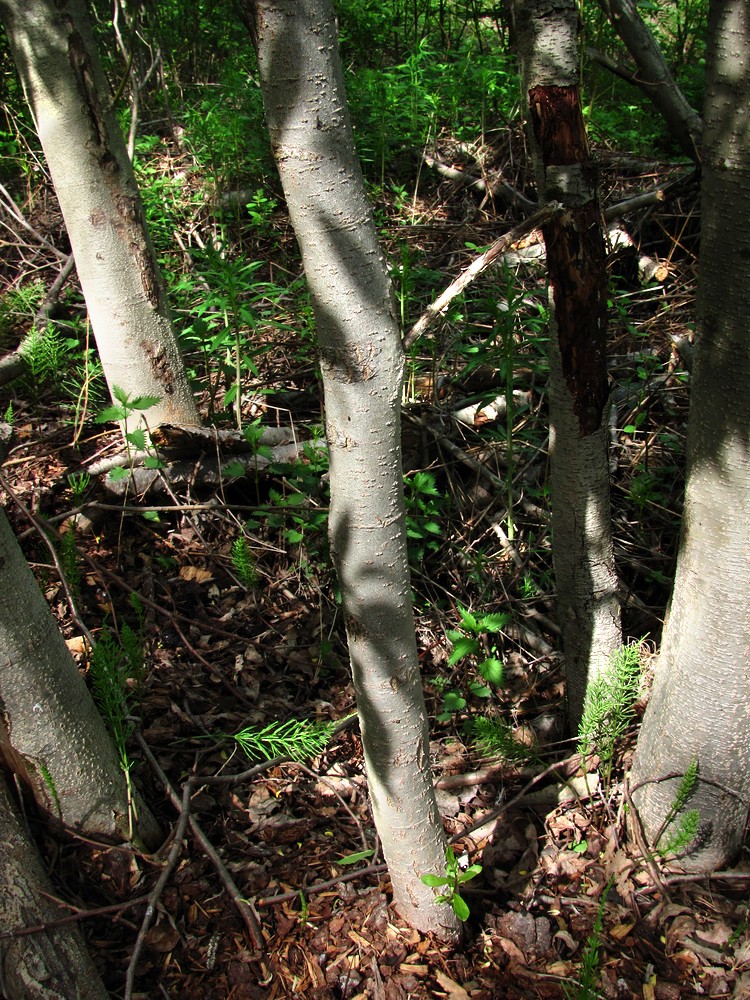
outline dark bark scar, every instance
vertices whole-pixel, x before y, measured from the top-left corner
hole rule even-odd
[[[550,283],[553,291],[558,339],[563,374],[579,424],[580,435],[584,437],[599,430],[608,396],[606,361],[607,298],[606,256],[601,227],[601,218],[598,203],[594,197],[583,204],[569,207],[543,227]],[[577,87],[537,86],[529,91],[530,120],[545,169],[555,166],[579,166],[583,172],[583,189],[596,190],[595,164],[591,161]],[[548,190],[547,197],[555,197],[555,192]]]
[[[167,395],[173,394],[175,390],[174,375],[166,350],[162,347],[156,347],[146,339],[140,340],[140,346],[148,358],[151,368],[157,380]]]
[[[332,380],[354,384],[368,381],[376,375],[375,370],[371,362],[374,357],[375,351],[372,343],[365,346],[357,344],[349,344],[341,347],[321,345],[320,350],[321,366]]]

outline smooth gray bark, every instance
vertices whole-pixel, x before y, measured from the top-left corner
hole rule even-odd
[[[0,754],[9,768],[31,789],[38,804],[51,820],[86,835],[116,841],[129,839],[127,787],[107,731],[3,512],[0,508]],[[156,822],[143,804],[137,799],[140,839],[153,847],[161,838]]]
[[[301,252],[314,307],[324,385],[331,488],[329,532],[341,588],[373,815],[388,865],[398,910],[413,926],[450,940],[458,937],[459,925],[450,907],[435,905],[434,891],[420,881],[424,873],[444,871],[446,843],[432,785],[427,718],[418,664],[407,556],[401,466],[400,415],[403,357],[385,262],[381,252],[354,147],[338,53],[333,7],[327,0],[260,0],[247,4],[257,48],[263,96],[275,157]]]
[[[550,453],[552,496],[553,553],[558,597],[558,613],[562,630],[570,720],[574,732],[581,717],[587,686],[607,665],[622,640],[612,540],[609,491],[606,350],[606,275],[602,220],[597,198],[595,170],[589,154],[578,93],[578,13],[575,0],[515,0],[513,5],[515,34],[528,110],[528,130],[540,202],[558,201],[564,208],[557,218],[543,226],[550,283]]]
[[[637,66],[637,83],[661,114],[683,151],[692,159],[698,162],[703,125],[700,114],[691,107],[674,80],[659,46],[650,30],[641,17],[633,0],[600,0],[602,7]]]
[[[92,35],[85,0],[0,0],[0,15],[34,120],[66,225],[100,358],[110,389],[117,384],[131,396],[146,395],[160,397],[160,402],[146,412],[150,427],[163,423],[196,424],[200,421],[170,319],[162,277],[146,230],[141,200]]]
[[[650,701],[642,725],[631,777],[633,784],[684,771],[695,757],[701,770],[698,790],[687,806],[700,812],[699,836],[691,851],[679,864],[689,871],[713,871],[732,861],[742,843],[750,802],[750,392],[750,142],[750,10],[745,0],[711,0],[702,196],[702,231],[699,280],[699,324],[695,352],[688,432],[688,472],[681,541],[673,596]],[[678,779],[645,785],[633,795],[648,835],[653,841],[673,803]]]
[[[29,1000],[34,997],[49,1000],[106,1000],[109,996],[87,951],[79,928],[72,924],[45,932],[0,939],[0,985],[6,1000]],[[3,778],[0,773],[0,877],[2,884],[0,895],[0,929],[6,933],[46,924],[63,915],[43,894],[54,891],[39,858],[17,815]]]

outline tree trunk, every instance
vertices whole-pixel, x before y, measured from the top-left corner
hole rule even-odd
[[[267,120],[291,218],[302,254],[314,308],[324,386],[331,487],[329,535],[341,587],[372,807],[388,866],[398,910],[413,926],[451,940],[458,937],[458,923],[450,907],[435,905],[434,892],[420,881],[421,874],[444,871],[446,843],[432,787],[427,719],[418,664],[407,557],[401,464],[400,415],[403,357],[388,278],[355,152],[339,61],[333,9],[328,0],[258,0],[245,8],[252,16]]]
[[[688,471],[681,541],[670,615],[666,626],[652,695],[641,729],[632,772],[633,784],[684,771],[695,757],[700,769],[697,791],[687,805],[700,813],[698,838],[680,867],[697,872],[716,870],[731,861],[742,844],[750,801],[750,564],[750,346],[750,134],[746,117],[750,99],[750,11],[745,0],[712,0],[710,15],[702,197],[702,236],[700,252],[698,338],[696,343],[688,432]],[[678,783],[677,779],[644,785],[633,795],[647,834],[653,841],[673,803]]]
[[[0,942],[0,981],[6,1000],[26,1000],[43,997],[47,1000],[107,1000],[108,996],[85,946],[78,926],[69,925],[44,932],[6,938]],[[17,816],[3,778],[0,773],[0,877],[3,887],[0,897],[0,929],[5,933],[12,933],[25,928],[42,925],[58,919],[61,913],[42,895],[53,891],[34,847],[29,840]]]
[[[84,0],[0,0],[0,15],[35,123],[63,214],[103,368],[110,388],[117,384],[131,396],[147,395],[161,398],[145,415],[149,427],[163,423],[196,424],[200,421],[171,324],[162,277],[145,226],[142,204],[99,60]]]
[[[26,784],[49,819],[88,836],[116,841],[129,839],[127,787],[108,734],[6,518],[4,511],[0,509],[0,732],[0,757]],[[160,831],[149,811],[136,799],[141,841],[155,847],[160,841]]]
[[[703,125],[700,115],[689,104],[676,83],[667,65],[662,52],[653,35],[641,17],[633,0],[600,0],[602,7],[638,67],[637,80],[641,88],[664,118],[672,135],[679,144],[685,154],[695,161],[700,162],[699,152]]]
[[[595,170],[590,158],[578,90],[577,8],[574,0],[514,0],[515,33],[528,105],[529,133],[541,201],[559,201],[564,210],[543,227],[550,285],[550,448],[552,499],[553,553],[566,667],[570,721],[575,730],[580,719],[588,683],[605,668],[622,640],[612,542],[609,493],[608,431],[605,413],[608,396],[606,365],[607,275]]]

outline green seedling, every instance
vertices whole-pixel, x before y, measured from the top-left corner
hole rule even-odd
[[[72,528],[59,536],[60,561],[65,579],[71,591],[76,598],[80,595],[81,572],[80,567],[80,555],[75,534],[75,530]]]
[[[253,556],[246,538],[243,534],[235,540],[232,545],[231,555],[233,568],[242,585],[249,590],[253,589],[257,584],[258,579]]]
[[[468,686],[471,693],[476,697],[486,699],[492,696],[492,688],[504,684],[504,668],[495,643],[488,639],[489,635],[500,633],[510,620],[510,616],[504,613],[474,614],[458,606],[461,624],[459,629],[449,630],[446,634],[453,647],[448,660],[450,667],[465,661],[476,664],[476,669],[479,675],[470,681]],[[445,693],[443,710],[437,717],[439,721],[447,721],[455,711],[459,711],[466,707],[466,700],[456,690]]]
[[[588,937],[581,956],[581,964],[578,981],[574,986],[564,983],[563,988],[566,1000],[599,1000],[600,996],[599,984],[602,960],[601,956],[603,924],[607,898],[612,885],[611,881],[605,888],[601,897],[593,927]]]
[[[533,750],[514,738],[512,727],[504,719],[489,717],[480,717],[472,720],[470,726],[470,733],[479,751],[486,757],[500,758],[512,762],[525,762],[536,756]]]
[[[444,875],[426,874],[421,876],[421,880],[425,885],[435,888],[445,887],[445,891],[435,896],[435,903],[450,905],[459,920],[464,921],[468,920],[470,913],[469,907],[460,893],[460,886],[469,881],[481,873],[483,867],[477,863],[463,870],[450,845],[446,849],[446,866]]]
[[[113,738],[120,767],[125,776],[130,806],[130,835],[132,835],[134,812],[131,777],[132,762],[129,757],[127,744],[135,726],[131,719],[139,683],[142,679],[144,671],[143,610],[138,597],[134,592],[131,596],[131,603],[138,617],[138,630],[134,629],[126,623],[122,624],[119,631],[119,641],[106,624],[102,629],[98,641],[91,654],[90,663],[90,673],[95,701]]]
[[[655,838],[655,849],[662,858],[679,856],[685,853],[695,840],[698,833],[700,814],[697,809],[685,809],[686,805],[696,790],[699,776],[698,759],[694,757],[681,779],[673,802]]]
[[[417,472],[404,478],[404,498],[406,509],[406,522],[409,556],[409,561],[413,568],[419,568],[428,552],[438,551],[443,530],[439,521],[445,512],[446,500],[437,487],[433,474],[426,472]]]
[[[72,473],[67,476],[68,484],[72,492],[74,504],[78,506],[82,503],[86,492],[90,484],[91,480],[90,474],[86,472]]]
[[[150,448],[146,427],[139,426],[131,430],[128,429],[128,422],[136,413],[143,413],[160,402],[160,397],[147,395],[139,396],[132,396],[115,384],[111,390],[117,402],[101,411],[96,419],[98,423],[116,421],[122,423],[129,468],[117,467],[109,472],[111,480],[116,481],[125,478],[132,473],[133,451],[142,452]],[[145,455],[144,466],[150,469],[158,469],[164,466],[156,453]]]
[[[275,721],[260,729],[256,727],[247,727],[231,737],[250,760],[270,760],[283,756],[300,762],[320,754],[328,744],[339,722],[324,723],[307,720],[293,720],[282,722]]]
[[[609,784],[617,747],[634,719],[636,702],[640,691],[642,672],[641,660],[643,644],[642,640],[624,645],[616,651],[608,668],[590,684],[587,692],[578,735],[578,752],[585,758],[593,752],[598,754],[604,783]]]

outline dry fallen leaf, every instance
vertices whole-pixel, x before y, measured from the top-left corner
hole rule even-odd
[[[440,986],[447,991],[448,995],[456,1000],[470,1000],[469,995],[463,987],[456,983],[443,973],[439,969],[436,973],[436,978]]]
[[[213,578],[212,572],[206,569],[190,565],[180,566],[179,573],[179,577],[184,580],[190,582],[203,583],[207,582]]]

